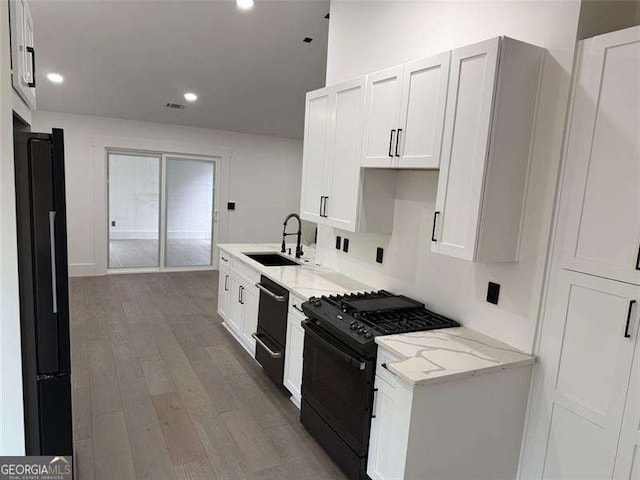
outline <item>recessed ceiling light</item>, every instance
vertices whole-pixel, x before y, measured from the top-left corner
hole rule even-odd
[[[47,76],[48,80],[54,83],[55,83],[59,84],[63,82],[64,79],[63,76],[57,73],[48,73]]]
[[[198,97],[195,93],[194,93],[189,92],[184,94],[184,97],[187,101],[192,102],[196,101]]]
[[[254,5],[254,0],[236,0],[236,3],[237,7],[243,10],[247,10],[251,9]]]

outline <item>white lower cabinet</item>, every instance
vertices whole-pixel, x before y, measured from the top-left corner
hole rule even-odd
[[[523,425],[528,395],[531,366],[509,368],[489,373],[432,384],[412,386],[386,369],[383,365],[394,360],[379,346],[375,382],[374,405],[369,446],[367,473],[374,480],[425,479],[451,480],[470,479],[500,479],[515,478],[517,469]]]
[[[221,256],[218,295],[218,313],[224,320],[223,324],[247,351],[253,356],[255,352],[255,341],[251,335],[257,328],[259,301],[259,292],[255,284],[260,279],[260,274],[238,260],[230,258],[227,252],[223,252]]]
[[[228,268],[224,268],[221,264],[219,272],[218,304],[218,314],[226,321],[230,313],[231,301],[231,289],[232,287],[231,274]]]
[[[407,449],[412,396],[411,388],[396,382],[389,383],[376,374],[375,382],[374,403],[370,437],[369,454],[367,473],[373,480],[396,479],[404,478]]]
[[[300,409],[304,340],[304,329],[301,322],[306,318],[300,309],[301,299],[292,296],[290,302],[287,325],[286,346],[284,373],[284,385],[292,394],[291,400]]]
[[[639,386],[637,340],[638,336],[640,289],[634,285],[565,270],[557,273],[551,286],[548,310],[540,342],[541,373],[537,387],[538,397],[531,424],[534,441],[530,444],[523,468],[523,478],[567,479],[572,478],[611,478],[616,471],[622,473],[614,478],[630,479],[633,455],[639,456],[637,449],[639,424],[638,391]]]

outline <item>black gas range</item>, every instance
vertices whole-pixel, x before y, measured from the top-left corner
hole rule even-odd
[[[377,347],[375,343],[376,336],[460,326],[457,322],[426,309],[423,304],[409,298],[383,291],[371,292],[313,298],[301,305],[307,319],[302,323],[305,330],[302,393],[301,422],[341,468],[349,479],[358,480],[367,479],[366,466],[373,400],[376,357]]]

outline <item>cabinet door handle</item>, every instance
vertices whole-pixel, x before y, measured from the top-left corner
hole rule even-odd
[[[228,262],[228,259],[222,256],[221,255],[221,259],[226,262]]]
[[[229,275],[225,275],[224,288],[225,291],[228,291],[228,283]]]
[[[388,155],[389,157],[393,157],[392,148],[393,143],[394,135],[396,131],[395,129],[392,129],[390,133],[389,148]]]
[[[329,197],[327,196],[323,197],[325,198],[323,214],[323,217],[327,218],[327,209]]]
[[[35,69],[35,50],[33,47],[27,46],[26,48],[27,52],[31,54],[31,68],[32,72],[31,83],[30,81],[26,86],[35,88],[36,86]]]
[[[438,216],[440,213],[439,211],[435,211],[434,214],[433,223],[431,240],[434,242],[438,241],[437,240],[437,238],[435,237],[437,221]]]
[[[304,313],[304,311],[299,307],[295,304],[293,304],[293,308],[301,313]]]
[[[322,196],[320,197],[319,212],[319,217],[322,217],[322,209],[324,198],[324,196]]]
[[[395,155],[396,157],[400,157],[399,150],[400,141],[401,137],[402,129],[398,129],[397,131],[396,142],[395,151]]]
[[[238,303],[242,303],[241,300],[241,296],[242,286],[239,286],[238,289],[238,295],[237,299]]]
[[[638,270],[640,270],[640,244],[638,248],[638,253],[636,261],[635,269]]]
[[[635,305],[636,301],[637,300],[631,300],[629,303],[628,313],[627,317],[626,322],[624,337],[627,338],[631,338],[631,334],[629,333],[630,321],[634,305]]]

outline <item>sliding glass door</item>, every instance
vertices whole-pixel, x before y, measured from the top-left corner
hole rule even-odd
[[[144,154],[132,152],[108,152],[108,269],[177,269],[207,267],[213,264],[213,249],[215,241],[216,158],[201,158],[164,154]]]
[[[169,267],[203,266],[212,264],[212,256],[215,169],[214,162],[167,156],[166,161],[166,228],[165,265]]]
[[[108,264],[109,268],[125,268],[160,267],[160,175],[161,155],[152,155],[109,153],[108,158],[109,239],[108,243],[109,253]]]

